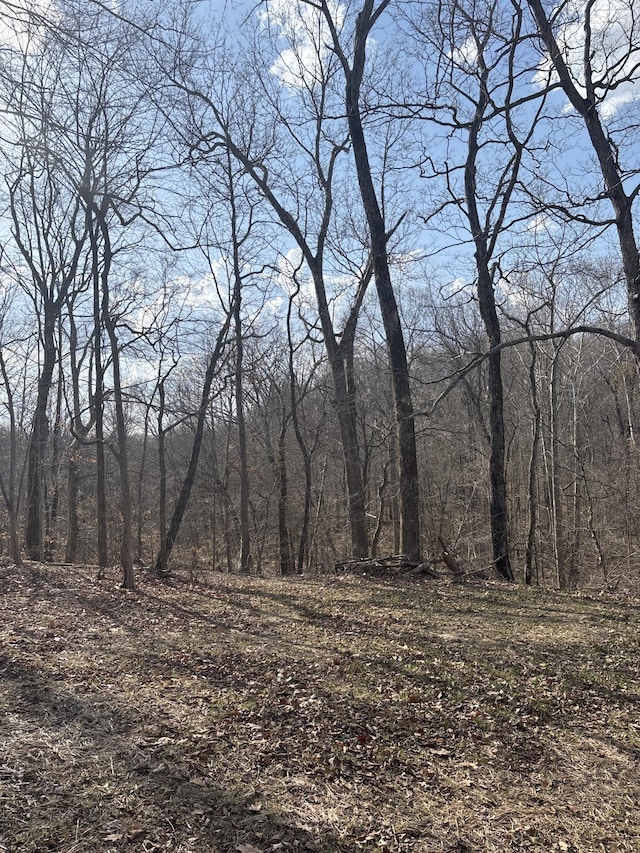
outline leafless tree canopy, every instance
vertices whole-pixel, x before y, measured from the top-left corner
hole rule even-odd
[[[635,218],[639,182],[640,56],[637,10],[631,0],[549,3],[538,0],[344,0],[268,0],[224,5],[218,16],[191,3],[117,4],[60,0],[35,4],[3,2],[0,32],[0,488],[4,555],[17,565],[23,560],[120,564],[124,586],[133,588],[138,565],[165,578],[175,564],[192,571],[290,574],[353,564],[465,577],[478,574],[565,588],[634,579],[640,569],[639,456],[636,442],[640,349],[640,267]]]

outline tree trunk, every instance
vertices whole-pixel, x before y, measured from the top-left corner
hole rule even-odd
[[[167,575],[167,503],[166,499],[167,483],[166,448],[166,434],[164,426],[165,398],[164,380],[160,380],[158,387],[159,399],[157,418],[158,432],[159,495],[159,530],[160,544],[155,573],[163,577]]]
[[[92,234],[91,239],[93,287],[94,360],[95,368],[95,386],[93,396],[93,415],[95,423],[96,455],[96,514],[97,536],[97,560],[101,577],[109,562],[108,543],[108,521],[106,487],[106,472],[104,422],[104,371],[102,357],[102,296],[100,286],[100,277],[97,235]]]
[[[227,128],[222,124],[226,146],[235,158],[242,163],[300,249],[312,276],[318,309],[319,319],[332,376],[336,410],[344,459],[348,497],[348,512],[352,555],[365,558],[368,554],[368,539],[365,494],[354,410],[356,401],[350,396],[346,372],[345,348],[353,343],[353,335],[345,334],[342,341],[338,342],[333,324],[332,311],[327,298],[323,272],[323,255],[333,204],[331,182],[336,158],[343,149],[341,145],[335,146],[326,170],[321,169],[316,160],[315,165],[318,170],[318,182],[324,192],[325,205],[315,255],[295,218],[283,207],[270,186],[267,177],[267,170],[262,168],[237,146],[230,137]],[[346,325],[354,326],[365,294],[368,278],[360,285]]]
[[[60,503],[60,458],[61,440],[63,387],[64,379],[61,361],[58,357],[58,368],[57,387],[54,422],[51,438],[51,448],[52,446],[50,469],[52,473],[51,478],[52,485],[51,494],[45,489],[45,502],[46,506],[45,519],[44,555],[46,561],[54,561],[58,543],[58,530]],[[58,339],[57,350],[59,354],[62,350],[62,336],[61,325],[58,323]]]
[[[27,516],[25,532],[25,548],[30,559],[38,561],[43,560],[43,484],[44,468],[49,432],[49,425],[47,415],[47,408],[57,354],[55,342],[55,311],[52,303],[44,303],[44,324],[42,341],[43,347],[43,358],[42,367],[38,381],[35,411],[33,417],[27,464]]]
[[[369,546],[366,519],[366,506],[362,467],[360,459],[356,422],[353,416],[353,408],[347,389],[343,356],[334,353],[329,358],[333,381],[336,411],[340,432],[344,459],[348,498],[348,512],[353,556],[360,558],[368,555]]]
[[[514,576],[510,561],[505,463],[504,407],[501,356],[501,331],[496,305],[493,277],[490,267],[490,254],[488,236],[489,226],[482,224],[479,210],[476,180],[477,167],[476,163],[480,144],[479,136],[489,98],[487,90],[488,72],[482,61],[480,91],[474,117],[469,128],[467,156],[464,171],[464,185],[468,219],[475,249],[474,253],[477,275],[477,289],[479,308],[490,348],[488,360],[488,380],[490,449],[489,472],[490,494],[490,517],[493,566],[500,577],[513,582]]]
[[[413,408],[405,343],[390,273],[387,249],[387,236],[383,217],[374,187],[360,110],[360,91],[366,56],[366,43],[375,19],[386,4],[382,3],[377,13],[373,14],[373,0],[366,0],[357,20],[351,69],[341,51],[341,57],[346,80],[346,111],[359,187],[371,239],[371,262],[385,334],[393,389],[400,479],[401,529],[401,548],[408,559],[418,561],[421,553],[417,456]]]
[[[249,476],[247,456],[247,443],[244,404],[243,371],[243,356],[244,348],[241,315],[241,285],[237,254],[237,246],[234,246],[235,285],[234,312],[234,318],[236,345],[236,353],[234,377],[234,388],[239,457],[240,501],[239,511],[240,525],[240,546],[239,571],[244,574],[251,572],[252,562],[250,526],[249,521]]]
[[[634,231],[633,212],[634,195],[628,196],[625,189],[625,182],[618,166],[617,148],[603,126],[597,107],[595,88],[592,79],[591,56],[585,56],[584,69],[586,98],[579,91],[568,68],[553,32],[551,24],[540,0],[527,0],[534,15],[540,36],[546,47],[565,94],[573,107],[582,119],[598,161],[608,196],[614,209],[616,227],[624,269],[630,318],[634,329],[636,362],[640,361],[640,256]],[[590,14],[594,4],[585,4],[585,14]]]
[[[113,388],[116,422],[117,444],[117,459],[119,468],[122,530],[120,557],[123,574],[123,588],[131,590],[135,588],[132,547],[133,539],[133,514],[128,459],[128,446],[123,394],[121,381],[120,360],[120,352],[114,320],[109,315],[108,296],[103,290],[103,296],[105,311],[105,324],[111,347],[111,355],[113,378]]]
[[[286,448],[287,418],[283,409],[282,414],[282,421],[278,439],[277,469],[278,473],[278,520],[280,567],[282,576],[292,574],[293,565],[287,521],[288,479],[286,461]]]
[[[538,399],[536,376],[536,356],[535,345],[532,341],[530,345],[531,353],[531,360],[529,368],[529,377],[532,407],[534,415],[531,450],[528,477],[528,496],[529,520],[526,549],[524,583],[530,586],[533,582],[535,551],[535,539],[537,527],[537,470],[538,466],[541,424],[541,412]],[[536,581],[538,580],[536,572]]]
[[[16,566],[21,566],[23,562],[18,534],[18,493],[17,486],[18,450],[16,417],[13,394],[10,383],[5,361],[0,346],[0,374],[4,383],[7,400],[7,407],[9,418],[9,475],[7,483],[0,475],[0,486],[7,511],[9,531],[11,558]]]
[[[303,460],[304,480],[304,489],[303,512],[298,547],[296,566],[297,573],[302,574],[308,552],[308,545],[310,521],[312,476],[311,471],[311,459],[302,432],[298,415],[298,402],[296,390],[296,383],[294,365],[294,355],[291,331],[291,313],[294,299],[290,297],[287,314],[287,320],[288,348],[289,386],[292,423],[295,437]]]
[[[513,581],[514,577],[509,553],[508,518],[505,467],[505,447],[503,386],[501,364],[501,331],[496,309],[493,285],[485,253],[486,246],[483,235],[473,228],[473,215],[472,217],[472,230],[476,235],[476,263],[478,275],[477,287],[480,311],[486,330],[490,351],[488,359],[488,378],[490,449],[489,471],[490,493],[490,517],[493,564],[498,575],[506,580]],[[469,206],[472,211],[474,207],[472,202]]]
[[[207,367],[197,415],[196,426],[189,463],[178,498],[175,504],[168,531],[161,547],[165,547],[167,563],[179,532],[195,480],[200,453],[203,439],[204,429],[210,397],[211,387],[216,369],[227,335],[232,316],[232,310],[228,313],[223,325],[219,331],[213,353],[211,354]],[[160,555],[157,555],[154,570],[157,576],[162,577],[167,568],[162,569]]]
[[[493,350],[489,357],[488,366],[489,417],[491,438],[489,471],[490,475],[490,513],[493,563],[498,574],[504,579],[512,581],[514,577],[510,562],[508,528],[508,518],[505,467],[505,447],[503,385],[501,371],[501,350]],[[489,336],[490,347],[497,347],[500,343],[500,331]]]
[[[559,589],[567,589],[569,585],[567,573],[565,541],[564,516],[560,473],[561,465],[561,442],[559,432],[559,407],[558,394],[559,372],[559,349],[555,349],[551,372],[550,395],[550,493],[552,513],[553,546],[556,571],[556,582]]]
[[[76,559],[79,536],[78,506],[80,490],[80,474],[78,462],[78,455],[82,444],[75,438],[67,451],[67,535],[65,549],[65,562],[74,563]]]

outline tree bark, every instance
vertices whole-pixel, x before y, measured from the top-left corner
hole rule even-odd
[[[292,573],[293,565],[287,522],[288,478],[286,462],[286,445],[287,419],[284,411],[282,411],[282,421],[278,439],[277,467],[278,473],[278,532],[280,563],[281,574],[286,576]]]
[[[327,2],[323,0],[322,8],[332,33],[335,49],[341,61],[345,76],[345,102],[353,154],[361,197],[368,225],[371,247],[371,263],[385,334],[393,391],[400,476],[401,532],[401,548],[408,559],[419,561],[421,552],[418,473],[414,418],[405,342],[390,274],[387,246],[388,238],[383,217],[374,186],[360,108],[360,94],[366,56],[367,39],[376,20],[388,5],[386,0],[374,11],[374,0],[366,0],[357,18],[351,66],[342,47]]]
[[[584,69],[586,97],[582,96],[575,84],[557,41],[550,22],[540,0],[527,0],[536,22],[539,35],[545,45],[558,76],[562,88],[571,104],[583,121],[598,161],[608,197],[614,210],[616,230],[621,251],[626,284],[629,312],[634,331],[636,345],[634,351],[636,362],[640,361],[640,256],[634,230],[632,204],[635,197],[627,195],[621,171],[618,165],[617,149],[603,126],[597,107],[596,95],[592,79],[591,57],[585,52]],[[585,4],[585,14],[589,15],[593,4]]]
[[[244,343],[241,307],[243,295],[240,253],[240,236],[238,232],[238,223],[235,188],[232,170],[231,153],[227,150],[227,170],[229,201],[231,217],[231,231],[233,266],[233,311],[235,340],[234,388],[239,456],[240,502],[239,510],[240,524],[240,542],[239,571],[247,575],[252,569],[251,536],[249,520],[249,472],[247,456],[247,444],[243,376]]]
[[[96,479],[95,483],[97,539],[97,559],[100,572],[107,567],[109,561],[108,544],[108,519],[106,485],[106,471],[104,421],[104,371],[102,355],[102,297],[100,285],[99,261],[97,240],[92,238],[93,290],[94,349],[95,383],[93,395],[93,415],[95,423],[96,457]]]
[[[269,184],[266,169],[254,161],[234,143],[218,112],[214,110],[222,129],[224,142],[235,158],[242,163],[282,223],[296,242],[312,275],[320,323],[332,377],[336,411],[343,451],[348,495],[348,511],[352,554],[357,557],[367,557],[369,547],[366,514],[365,492],[355,415],[355,400],[349,393],[346,348],[353,345],[353,336],[345,334],[338,342],[324,282],[323,257],[333,205],[333,199],[331,183],[336,159],[343,149],[341,145],[334,147],[327,170],[323,170],[317,161],[318,181],[324,193],[324,210],[314,253],[296,220],[282,205]],[[368,282],[368,277],[359,285],[347,324],[355,324]]]
[[[133,513],[128,458],[128,446],[123,393],[121,380],[119,344],[114,319],[109,315],[108,299],[103,296],[106,312],[105,323],[110,343],[113,378],[117,441],[117,459],[119,468],[122,530],[120,557],[123,576],[123,588],[131,590],[135,588],[132,547],[133,539]]]
[[[531,395],[531,400],[534,416],[531,450],[528,471],[528,497],[529,519],[526,548],[524,582],[526,586],[533,583],[535,553],[535,541],[537,526],[538,507],[537,474],[541,427],[541,413],[537,391],[536,368],[537,361],[536,356],[535,343],[530,342],[531,360],[529,367],[529,380]],[[539,580],[536,573],[536,582]]]
[[[164,425],[165,399],[165,393],[164,380],[161,379],[158,386],[159,399],[157,416],[158,432],[158,455],[159,477],[159,504],[158,511],[160,546],[156,566],[156,574],[164,577],[167,573],[167,500],[166,496],[167,490],[166,439],[166,433]]]
[[[303,460],[304,480],[304,496],[302,521],[300,529],[296,567],[297,573],[302,574],[308,552],[308,546],[311,508],[311,488],[312,484],[311,459],[302,431],[298,411],[298,397],[296,391],[296,379],[294,365],[294,353],[291,326],[291,315],[294,297],[298,294],[299,288],[289,298],[287,313],[288,364],[291,417],[294,433]]]
[[[490,517],[493,566],[500,577],[509,581],[515,580],[510,562],[505,457],[504,405],[501,355],[501,329],[497,312],[488,236],[488,226],[482,224],[479,210],[476,179],[477,169],[477,158],[480,147],[479,135],[483,124],[485,112],[489,102],[488,85],[488,70],[484,64],[484,58],[480,52],[479,60],[480,80],[479,94],[474,116],[469,127],[467,156],[464,171],[464,187],[468,218],[475,251],[478,303],[490,350],[488,358],[488,379],[490,451],[489,468],[490,498]],[[502,203],[503,210],[508,197],[506,193]]]
[[[174,507],[168,531],[164,539],[163,546],[165,550],[165,569],[159,554],[156,559],[154,569],[156,575],[162,577],[166,570],[166,565],[180,530],[195,480],[200,453],[203,439],[204,429],[210,398],[211,387],[220,356],[224,346],[233,314],[233,305],[226,317],[224,322],[218,333],[214,350],[209,359],[198,408],[196,426],[189,463],[178,498]]]
[[[49,424],[47,414],[47,408],[57,355],[55,340],[55,325],[56,313],[51,303],[45,303],[44,310],[43,337],[43,360],[37,388],[36,405],[32,422],[31,437],[28,450],[27,473],[27,515],[25,533],[25,548],[30,559],[40,561],[44,558],[42,537],[43,531],[43,486],[44,466],[49,434]]]
[[[21,566],[23,562],[18,534],[18,497],[17,480],[18,458],[18,444],[16,415],[13,392],[10,384],[9,377],[1,346],[0,348],[0,374],[4,383],[7,400],[7,409],[9,417],[9,468],[8,483],[0,476],[0,486],[7,511],[8,519],[11,558],[16,566]]]

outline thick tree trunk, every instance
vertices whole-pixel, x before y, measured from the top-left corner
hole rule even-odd
[[[143,561],[144,547],[143,543],[144,539],[143,535],[145,514],[144,510],[145,504],[145,482],[146,464],[149,447],[149,417],[153,402],[152,398],[147,404],[145,413],[143,437],[142,452],[137,477],[136,500],[136,527],[135,550],[135,558],[137,562],[142,563]]]
[[[80,451],[90,428],[84,425],[81,415],[80,370],[77,359],[77,351],[78,345],[76,324],[73,315],[73,309],[72,300],[67,300],[69,331],[69,360],[71,376],[71,394],[73,402],[73,412],[71,418],[71,429],[73,437],[67,451],[67,535],[65,547],[65,562],[72,563],[76,562],[79,537],[79,502],[81,481],[80,476]]]
[[[512,581],[514,577],[510,562],[508,528],[508,518],[505,467],[505,442],[503,409],[504,409],[500,351],[495,351],[489,356],[488,377],[491,443],[490,456],[490,512],[493,561],[496,571],[502,578]],[[499,339],[490,339],[490,347],[499,346]]]
[[[311,507],[311,489],[312,483],[311,460],[300,425],[298,414],[298,404],[294,366],[294,355],[291,336],[291,327],[290,318],[293,301],[290,299],[287,317],[287,323],[289,347],[289,373],[291,416],[294,433],[303,461],[304,479],[304,491],[303,512],[299,538],[296,566],[297,573],[302,573],[307,558]]]
[[[353,66],[350,70],[347,61],[342,61],[346,79],[346,111],[360,192],[368,225],[371,243],[371,262],[385,334],[393,389],[400,475],[401,531],[401,549],[410,560],[419,560],[421,549],[420,536],[418,470],[413,408],[405,343],[390,273],[387,249],[387,236],[383,217],[374,187],[360,110],[360,90],[366,55],[366,42],[372,26],[373,1],[367,0],[358,18],[354,43]]]
[[[58,528],[60,509],[60,462],[63,388],[64,380],[61,361],[58,357],[58,371],[56,401],[54,417],[54,423],[51,438],[51,458],[50,467],[52,484],[51,491],[45,489],[45,533],[43,549],[45,561],[54,561],[58,545]],[[62,350],[61,329],[59,324],[57,350],[59,354]]]
[[[249,519],[249,499],[250,495],[249,470],[247,455],[247,438],[245,414],[243,372],[244,346],[242,316],[243,284],[240,250],[242,240],[238,228],[238,217],[236,203],[236,188],[233,176],[231,153],[227,149],[227,173],[231,223],[233,267],[233,310],[235,334],[235,347],[234,388],[239,456],[240,502],[239,510],[240,520],[240,544],[239,569],[241,573],[249,573],[252,567],[251,538]]]
[[[499,576],[508,581],[514,581],[514,576],[510,561],[505,463],[504,406],[501,355],[501,330],[496,305],[493,277],[490,267],[491,254],[488,237],[489,225],[482,223],[479,210],[476,180],[476,163],[480,145],[479,136],[489,99],[487,90],[488,70],[481,64],[480,90],[475,114],[469,128],[468,147],[464,173],[465,198],[471,234],[474,242],[477,277],[477,289],[479,308],[490,348],[488,360],[488,378],[490,453],[489,468],[490,498],[490,517],[493,566]]]
[[[504,407],[501,361],[501,331],[496,309],[493,285],[484,250],[483,239],[479,236],[476,240],[476,258],[478,274],[477,286],[480,310],[487,334],[490,350],[488,361],[488,380],[487,387],[489,399],[490,454],[489,467],[490,497],[490,516],[493,565],[499,576],[506,580],[513,581],[514,577],[510,561],[509,546],[505,459]]]
[[[80,472],[78,462],[78,455],[81,445],[78,440],[74,440],[69,447],[67,454],[67,535],[65,549],[65,562],[72,563],[76,561],[79,533],[78,507],[80,490]]]
[[[505,447],[503,387],[501,367],[501,332],[495,304],[493,285],[484,253],[484,240],[479,235],[476,239],[476,258],[478,274],[478,295],[481,315],[486,329],[490,350],[488,361],[488,378],[490,449],[489,472],[490,494],[490,517],[493,564],[498,575],[506,580],[513,581],[514,577],[509,553],[508,518],[505,468]]]
[[[550,395],[550,449],[551,453],[550,466],[550,492],[552,512],[553,545],[556,570],[556,581],[559,589],[567,589],[569,585],[567,570],[562,486],[561,481],[561,441],[559,433],[559,406],[558,395],[559,373],[559,349],[555,349],[551,372]]]
[[[240,543],[239,572],[248,574],[252,568],[251,536],[249,520],[249,473],[247,455],[247,443],[244,404],[243,369],[243,356],[244,350],[243,333],[241,317],[241,284],[237,266],[236,273],[234,321],[235,326],[236,348],[234,386],[239,459],[240,501],[239,509],[240,527]]]
[[[537,475],[541,427],[541,412],[538,399],[536,375],[536,354],[535,345],[532,341],[530,345],[531,353],[531,360],[529,368],[529,379],[531,395],[531,400],[534,416],[531,450],[528,473],[528,498],[529,520],[525,558],[524,584],[529,585],[533,584],[535,553],[535,540],[537,527],[538,507]],[[538,580],[536,572],[536,581]]]
[[[106,311],[105,320],[106,329],[110,340],[117,441],[117,459],[119,468],[122,532],[120,554],[121,566],[123,574],[123,588],[131,590],[135,588],[132,545],[133,541],[133,511],[130,482],[128,458],[128,446],[123,393],[121,381],[120,360],[120,350],[114,321],[108,314],[108,297],[103,297]]]
[[[167,502],[166,498],[167,488],[166,441],[166,435],[164,425],[165,399],[165,392],[164,381],[160,380],[158,387],[159,399],[157,418],[158,430],[158,455],[159,477],[159,530],[160,544],[156,567],[156,574],[164,577],[167,573]]]
[[[336,411],[340,432],[345,468],[348,498],[348,512],[350,527],[352,551],[354,557],[367,557],[369,548],[366,520],[366,510],[365,493],[362,468],[359,452],[356,423],[353,413],[353,405],[349,398],[346,381],[344,360],[342,355],[334,353],[329,357],[333,381]]]
[[[47,409],[57,355],[55,340],[55,312],[51,304],[44,304],[43,357],[42,367],[38,381],[35,411],[33,417],[27,464],[27,515],[25,531],[25,546],[28,557],[33,560],[39,561],[43,559],[43,484],[44,468],[49,432]]]
[[[289,575],[294,571],[287,524],[288,480],[286,461],[286,444],[287,420],[284,410],[282,416],[282,423],[279,434],[278,441],[277,466],[278,476],[278,530],[280,565],[281,575]]]
[[[478,245],[481,241],[477,240],[478,295],[481,315],[486,329],[490,350],[488,361],[488,380],[487,387],[489,399],[490,454],[489,467],[490,497],[490,517],[493,564],[498,575],[506,580],[513,581],[514,577],[510,561],[509,546],[505,459],[504,407],[500,344],[501,340],[500,326],[496,310],[493,284],[482,249]]]
[[[96,511],[97,533],[97,559],[99,568],[106,568],[109,562],[108,543],[108,518],[106,484],[106,465],[104,427],[103,376],[97,384],[95,399],[95,424],[96,446]]]
[[[18,450],[16,415],[13,394],[4,358],[0,347],[0,374],[4,383],[7,402],[7,409],[9,417],[9,471],[8,482],[4,481],[0,475],[0,486],[7,511],[10,543],[10,555],[15,565],[22,566],[22,557],[18,533],[18,491],[17,486]]]
[[[93,302],[95,385],[93,396],[93,414],[95,425],[96,453],[96,479],[95,483],[96,497],[97,560],[100,570],[107,567],[109,559],[108,544],[105,443],[104,430],[104,372],[102,356],[102,297],[100,285],[99,255],[96,236],[92,234],[91,241],[93,268]]]

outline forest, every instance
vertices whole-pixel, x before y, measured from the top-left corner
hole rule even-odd
[[[633,0],[0,0],[0,853],[637,853],[640,848],[639,438],[640,266],[635,222],[640,184],[640,16]]]
[[[634,585],[640,566],[636,425],[640,339],[640,263],[635,227],[638,174],[640,31],[634,0],[546,3],[536,0],[265,0],[259,3],[104,3],[85,0],[2,1],[0,68],[0,477],[3,556],[9,561],[119,566],[124,587],[133,589],[138,565],[162,579],[177,566],[198,578],[211,571],[291,576],[357,561],[397,559],[406,568],[456,571],[563,589]]]

